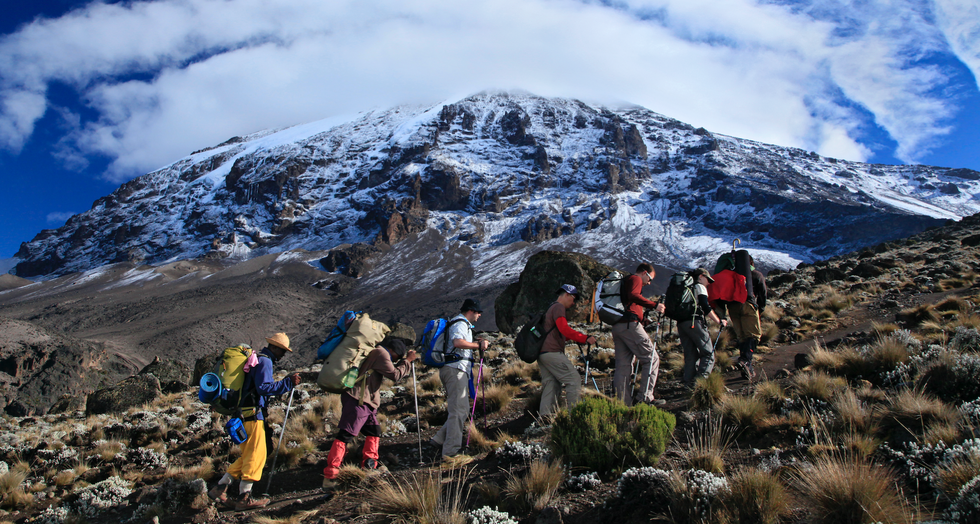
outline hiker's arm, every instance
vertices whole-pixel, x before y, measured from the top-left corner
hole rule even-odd
[[[261,363],[251,371],[257,373],[255,379],[256,389],[261,396],[274,396],[286,394],[293,389],[293,381],[290,375],[277,382],[273,380],[273,373],[272,366],[268,364],[262,365]]]
[[[489,343],[484,339],[477,339],[477,342],[469,342],[461,338],[457,338],[453,339],[453,343],[454,347],[461,349],[475,349],[484,350],[488,347]]]
[[[594,339],[590,342],[588,339],[592,338],[573,329],[569,326],[565,317],[559,317],[555,323],[556,327],[565,338],[573,341],[579,343],[595,343]]]
[[[758,271],[753,271],[753,279],[754,291],[759,309],[760,312],[765,309],[767,296],[767,287],[764,276]]]
[[[698,295],[698,304],[701,311],[707,311],[706,317],[716,323],[723,325],[723,327],[727,325],[727,320],[723,320],[719,318],[715,311],[710,307],[707,295]]]
[[[659,303],[650,300],[642,296],[642,282],[638,279],[629,279],[630,285],[627,291],[629,302],[633,303],[637,303],[648,309],[655,309]]]

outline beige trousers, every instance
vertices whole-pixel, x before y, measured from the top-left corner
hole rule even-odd
[[[567,407],[570,408],[579,402],[581,395],[581,378],[577,370],[564,353],[552,352],[539,354],[538,361],[542,379],[542,393],[539,413],[541,417],[550,417],[559,406],[559,397],[563,386],[566,393]]]
[[[615,349],[614,389],[616,396],[628,406],[633,404],[631,381],[633,377],[632,372],[632,366],[634,358],[638,360],[641,374],[638,390],[637,400],[648,403],[654,401],[654,392],[659,371],[659,357],[648,335],[639,322],[617,323],[611,328]]]
[[[458,453],[462,447],[469,413],[470,404],[468,383],[469,379],[468,373],[449,367],[444,367],[439,370],[439,375],[445,389],[448,418],[446,422],[432,439],[433,442],[442,446],[442,456],[452,456]]]

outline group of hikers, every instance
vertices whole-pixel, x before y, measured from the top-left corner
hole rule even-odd
[[[735,264],[711,274],[702,267],[681,275],[689,278],[683,291],[692,308],[677,321],[678,334],[684,355],[682,386],[690,390],[698,378],[707,377],[713,369],[715,357],[707,320],[734,329],[740,354],[736,366],[747,380],[754,377],[753,356],[761,337],[760,313],[766,306],[766,286],[764,276],[753,267],[749,256],[750,275],[747,270],[735,271]],[[386,338],[370,352],[358,369],[358,380],[341,394],[342,413],[323,473],[323,489],[333,490],[348,447],[357,435],[364,435],[360,467],[373,471],[379,468],[380,425],[376,416],[381,402],[380,391],[385,378],[397,382],[414,373],[414,362],[420,355],[399,338]],[[662,314],[677,316],[662,295],[657,301],[643,297],[642,288],[652,282],[656,274],[653,265],[641,262],[634,273],[621,279],[619,297],[622,302],[622,316],[610,326],[614,346],[615,364],[613,387],[615,397],[628,406],[640,403],[661,406],[666,401],[654,397],[661,359],[646,328]],[[289,393],[302,382],[299,374],[294,373],[274,382],[273,365],[291,350],[286,333],[275,333],[245,371],[256,403],[242,419],[248,437],[241,445],[241,454],[209,492],[209,498],[239,511],[264,507],[270,499],[252,495],[253,484],[259,481],[271,447],[264,423],[268,398]],[[446,422],[428,442],[444,459],[464,452],[464,438],[470,413],[470,400],[475,397],[474,368],[482,366],[489,341],[474,337],[475,326],[483,312],[478,300],[466,298],[458,314],[446,323],[445,340],[453,355],[439,369],[448,415]],[[576,367],[565,354],[565,345],[570,342],[595,345],[596,339],[570,327],[566,315],[582,295],[574,285],[562,283],[544,316],[545,336],[537,358],[542,384],[539,418],[547,423],[560,407],[560,393],[564,390],[568,409],[581,399],[582,380]],[[229,497],[228,488],[238,480],[238,497]],[[652,320],[650,312],[659,314]]]

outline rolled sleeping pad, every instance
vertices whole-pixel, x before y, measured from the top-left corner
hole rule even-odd
[[[750,256],[748,250],[737,250],[735,253],[735,272],[745,277],[745,280],[747,292],[747,300],[751,301],[754,300],[754,294],[752,278],[752,266],[750,260]]]
[[[200,380],[199,399],[202,402],[207,403],[211,402],[220,396],[222,385],[220,378],[214,373],[209,372],[203,375]]]

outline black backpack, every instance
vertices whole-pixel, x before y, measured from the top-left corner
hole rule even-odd
[[[693,319],[697,311],[697,303],[694,288],[695,283],[694,279],[690,273],[684,272],[682,273],[675,273],[671,278],[665,294],[664,302],[665,306],[665,314],[670,318],[677,321],[687,321]]]
[[[532,363],[536,361],[540,353],[543,343],[552,330],[554,330],[557,324],[545,332],[544,326],[547,309],[544,313],[540,313],[531,318],[522,328],[515,338],[514,345],[516,352],[523,362]]]

